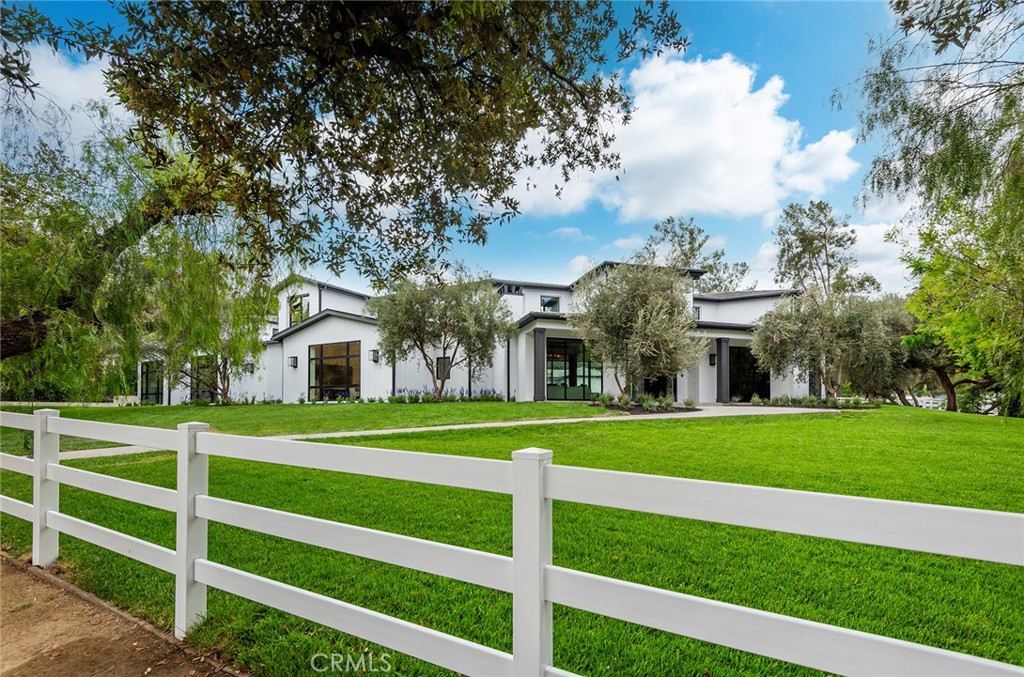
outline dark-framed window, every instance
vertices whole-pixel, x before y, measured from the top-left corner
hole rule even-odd
[[[545,312],[557,313],[560,312],[560,297],[556,296],[541,295],[540,299],[541,309]]]
[[[310,307],[309,294],[304,294],[292,295],[288,297],[289,315],[289,326],[296,324],[308,318],[310,313]]]
[[[701,306],[693,306],[693,316],[694,320],[700,320],[701,318]]]
[[[141,363],[140,376],[140,400],[157,404],[163,404],[163,383],[162,379],[163,363],[160,361],[145,361]]]
[[[603,391],[603,366],[588,351],[583,341],[576,339],[548,338],[546,342],[546,356],[547,376],[546,391],[548,400],[587,400]]]
[[[216,383],[216,366],[213,356],[196,356],[191,360],[190,379],[190,400],[211,400],[215,398],[214,390]]]
[[[499,292],[502,295],[523,295],[522,287],[519,285],[508,283],[506,283],[501,285]]]
[[[361,397],[360,385],[361,341],[351,341],[309,346],[309,390],[308,395],[310,401],[333,400],[343,397]]]
[[[438,379],[449,379],[452,366],[450,357],[437,357],[435,363],[435,377]]]

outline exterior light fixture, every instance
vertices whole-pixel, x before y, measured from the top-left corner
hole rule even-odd
[[[710,354],[709,357],[709,362],[710,366],[716,366],[717,362],[717,358],[716,354]]]
[[[245,362],[242,369],[243,373],[252,374],[254,373],[254,362]]]
[[[369,354],[371,361],[375,363],[379,363],[380,359],[380,355],[379,350],[375,348],[370,350]]]
[[[288,359],[288,365],[291,367],[296,368],[298,365],[298,360],[297,356],[290,356]]]

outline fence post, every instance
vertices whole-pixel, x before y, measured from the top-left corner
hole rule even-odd
[[[208,494],[208,456],[196,454],[196,433],[208,431],[209,424],[192,422],[178,425],[177,467],[176,546],[176,572],[174,633],[176,638],[183,639],[187,633],[206,613],[207,592],[206,585],[195,581],[194,572],[194,561],[207,558],[207,520],[195,516],[195,496]]]
[[[46,465],[59,462],[60,434],[47,432],[47,418],[59,416],[60,411],[53,409],[34,410],[33,451],[34,470],[33,479],[33,502],[34,512],[32,543],[32,563],[36,566],[51,566],[56,560],[59,553],[59,532],[46,526],[46,513],[50,511],[59,512],[59,483],[47,478]]]
[[[513,674],[517,677],[541,677],[553,658],[552,625],[552,605],[546,600],[545,581],[545,567],[552,563],[552,517],[551,500],[545,497],[544,480],[544,467],[551,463],[552,451],[531,448],[512,452],[513,472]]]

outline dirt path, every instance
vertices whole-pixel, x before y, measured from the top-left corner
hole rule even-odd
[[[0,564],[0,674],[4,677],[34,677],[41,675],[140,677],[205,677],[226,675],[215,666],[185,652],[180,646],[174,644],[107,608],[93,604],[4,558]]]

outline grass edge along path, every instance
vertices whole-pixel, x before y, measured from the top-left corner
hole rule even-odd
[[[196,420],[209,423],[214,432],[260,436],[315,434],[342,431],[364,431],[392,428],[538,419],[610,417],[622,414],[581,402],[443,402],[418,404],[361,403],[355,404],[269,404],[218,406],[200,406],[186,405],[131,407],[57,407],[62,417],[161,428],[174,428],[180,423]],[[5,429],[0,434],[0,452],[21,455],[31,454],[31,435],[25,431]],[[61,451],[71,451],[115,446],[109,442],[62,436]],[[32,407],[4,407],[5,412],[31,413]]]
[[[1013,600],[1024,599],[1024,571],[1016,567],[558,502],[555,506],[555,563],[565,567],[1018,664],[1024,663],[1024,611]],[[880,411],[799,416],[628,422],[609,426],[573,425],[425,433],[343,440],[339,443],[508,459],[513,450],[531,445],[552,448],[558,463],[1024,513],[1024,421],[886,408]],[[418,484],[212,458],[211,495],[506,555],[511,555],[511,502],[509,497]],[[511,649],[511,607],[509,595],[401,568],[214,524],[210,526],[210,559],[507,651]],[[555,615],[555,665],[583,674],[645,675],[650,674],[817,674],[799,667],[556,606]],[[315,652],[389,654],[396,675],[442,675],[445,670],[214,590],[210,592],[209,619],[191,638],[201,649],[223,649],[259,675],[313,674],[308,661]],[[173,612],[173,579],[161,572],[63,536],[61,568],[77,584],[164,627]],[[62,489],[62,511],[173,548],[173,516],[68,488]],[[172,454],[154,454],[73,462],[77,466],[171,488],[175,480]],[[15,553],[27,550],[28,526],[5,516],[1,523],[3,548]],[[27,482],[3,472],[4,494],[26,499]]]

